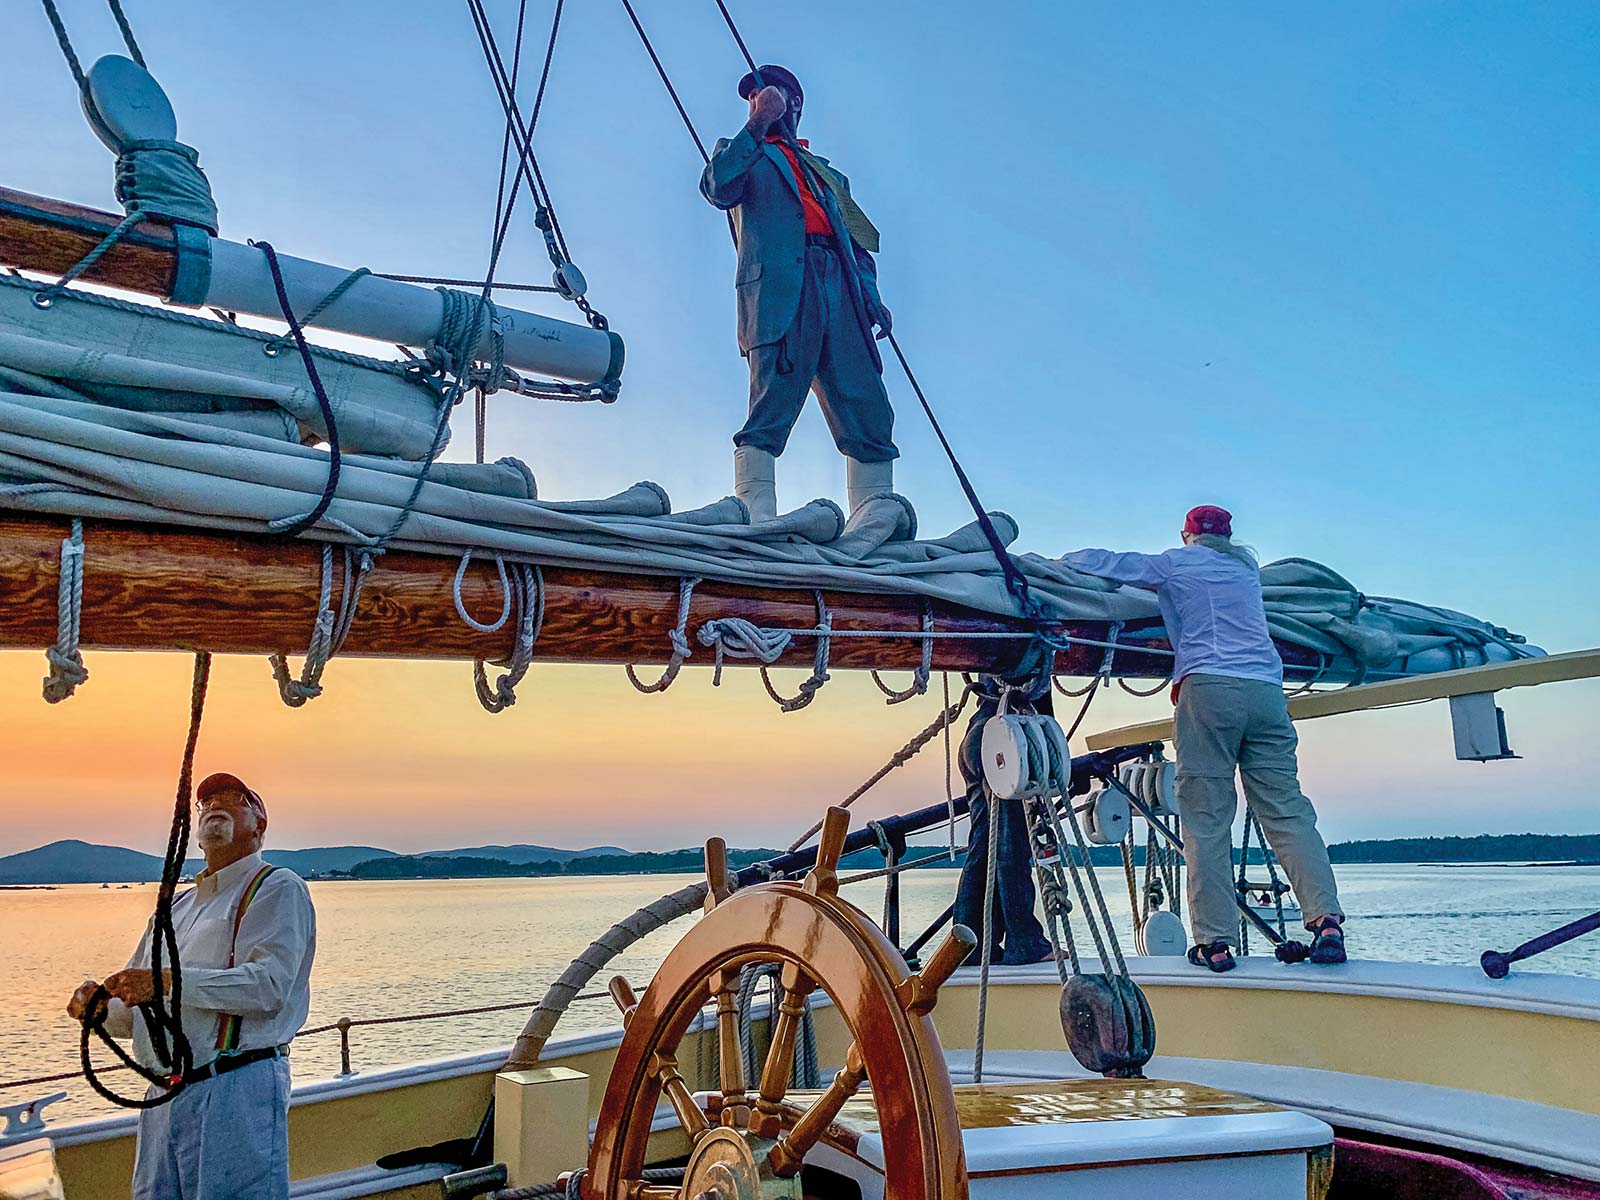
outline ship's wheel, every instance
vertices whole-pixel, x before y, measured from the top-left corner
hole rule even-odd
[[[816,866],[802,883],[769,882],[731,893],[725,851],[719,838],[707,843],[708,911],[668,955],[642,996],[635,999],[625,979],[613,980],[612,991],[625,1013],[625,1031],[602,1102],[582,1194],[588,1200],[799,1200],[801,1163],[851,1097],[869,1079],[883,1137],[886,1200],[966,1200],[967,1186],[961,1132],[943,1052],[930,1017],[939,987],[976,943],[970,931],[957,925],[917,974],[867,916],[839,897],[836,869],[850,821],[845,809],[834,808],[823,825]],[[839,1073],[824,1092],[803,1109],[785,1099],[806,997],[818,986],[829,995],[854,1039]],[[743,1075],[736,1014],[739,969],[748,963],[781,963],[782,998],[773,1017],[770,1048],[753,1092]],[[709,996],[716,1004],[720,1059],[720,1097],[713,1095],[710,1113],[700,1107],[678,1071],[679,1044]],[[682,1186],[663,1186],[643,1180],[651,1122],[663,1092],[692,1144]]]

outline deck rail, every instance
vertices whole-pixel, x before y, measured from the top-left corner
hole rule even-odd
[[[378,1017],[342,1017],[333,1022],[302,1029],[296,1036],[300,1038],[338,1032],[340,1039],[340,1077],[355,1074],[352,1064],[350,1031],[356,1028],[442,1019],[532,1008],[535,1002],[523,1000],[508,1003]],[[82,1077],[81,1069],[0,1082],[0,1091],[76,1080]],[[611,1000],[606,991],[580,993],[573,1001]],[[99,1069],[103,1073],[130,1069],[120,1063]]]

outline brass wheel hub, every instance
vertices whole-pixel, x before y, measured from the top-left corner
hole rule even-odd
[[[802,1194],[798,1174],[784,1179],[776,1176],[766,1159],[774,1144],[771,1140],[758,1138],[749,1132],[727,1128],[716,1128],[696,1143],[686,1168],[681,1194],[689,1200],[799,1200]]]

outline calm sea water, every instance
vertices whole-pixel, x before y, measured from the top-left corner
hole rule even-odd
[[[533,1004],[569,961],[610,924],[693,877],[661,875],[560,879],[312,883],[320,939],[313,979],[311,1023],[514,1002]],[[1471,964],[1485,947],[1504,949],[1600,906],[1600,868],[1348,866],[1338,870],[1353,952],[1360,957]],[[77,983],[121,967],[149,914],[154,887],[105,890],[88,885],[31,891],[0,891],[0,963],[5,964],[7,1017],[0,1025],[0,1081],[73,1070],[77,1064],[77,1028],[62,1009]],[[507,1046],[522,1026],[525,1012],[513,1012],[354,1029],[353,1067],[363,1069]],[[955,873],[929,870],[907,876],[902,890],[903,928],[909,936],[939,913],[951,898]],[[111,1112],[81,1081],[0,1092],[0,1106],[58,1089],[71,1094],[48,1111],[52,1121]],[[299,1081],[328,1077],[339,1071],[337,1034],[323,1034],[295,1043],[295,1074]],[[1600,977],[1599,933],[1533,960],[1535,969]],[[635,945],[615,967],[641,987],[679,935],[671,927]],[[581,1002],[567,1012],[557,1036],[610,1026],[618,1020],[609,1000]],[[1121,932],[1128,930],[1128,897],[1120,870],[1100,873]],[[882,883],[866,883],[848,894],[869,913],[881,912]],[[132,1076],[111,1076],[123,1088]]]

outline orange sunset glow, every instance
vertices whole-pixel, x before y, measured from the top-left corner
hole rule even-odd
[[[196,769],[230,769],[249,780],[272,805],[271,843],[284,848],[361,843],[404,852],[523,841],[565,847],[612,844],[635,850],[691,847],[716,832],[736,845],[784,846],[825,807],[849,793],[938,713],[938,676],[928,696],[889,708],[864,674],[839,671],[806,711],[785,715],[767,698],[753,669],[730,668],[720,689],[711,688],[709,669],[688,667],[666,695],[639,695],[615,667],[534,666],[513,709],[491,716],[477,707],[467,663],[402,663],[336,659],[325,674],[325,695],[297,710],[283,706],[262,658],[217,657]],[[1512,744],[1527,758],[1485,766],[1450,759],[1448,711],[1443,704],[1309,722],[1301,726],[1305,787],[1317,798],[1328,839],[1444,831],[1576,830],[1587,825],[1570,783],[1600,771],[1600,755],[1579,718],[1600,699],[1600,684],[1589,682],[1506,694]],[[158,852],[164,843],[186,718],[191,662],[186,655],[85,652],[91,679],[69,701],[52,707],[39,699],[42,654],[0,652],[0,724],[10,750],[0,774],[5,816],[0,853],[70,837]],[[937,741],[858,803],[859,820],[943,801],[943,746]],[[1136,700],[1114,689],[1097,700],[1085,730],[1162,716],[1165,698]],[[792,690],[805,672],[788,670],[775,677],[780,690]]]

